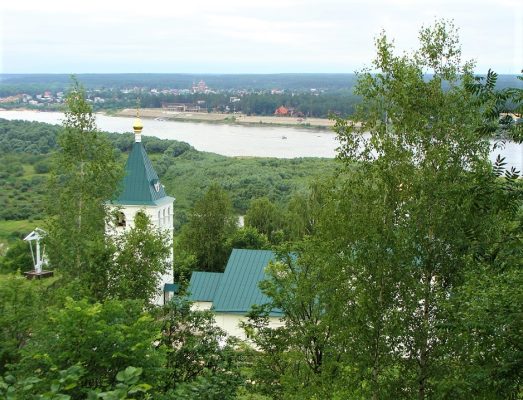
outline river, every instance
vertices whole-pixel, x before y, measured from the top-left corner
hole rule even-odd
[[[187,142],[198,150],[216,153],[228,156],[251,156],[284,158],[307,157],[324,157],[331,158],[335,156],[338,145],[335,134],[329,131],[288,127],[264,126],[253,126],[172,121],[160,121],[149,119],[143,119],[144,135],[153,136],[163,139],[172,139]],[[21,111],[0,111],[0,117],[11,121],[15,119],[44,122],[54,124],[60,124],[63,117],[62,113],[55,112]],[[132,125],[133,119],[124,117],[114,117],[96,113],[96,120],[99,130],[122,133],[132,131]],[[523,146],[509,141],[502,150],[498,149],[491,153],[491,160],[495,159],[498,153],[505,157],[508,167],[514,167],[521,171],[523,167]]]

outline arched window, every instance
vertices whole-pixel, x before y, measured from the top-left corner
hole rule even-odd
[[[158,211],[158,226],[161,226],[162,225],[161,216],[161,211]]]
[[[117,227],[126,227],[126,218],[124,213],[120,211],[118,211],[115,216],[115,223]]]
[[[163,212],[163,224],[165,225],[167,223],[166,216],[166,209],[164,209]]]

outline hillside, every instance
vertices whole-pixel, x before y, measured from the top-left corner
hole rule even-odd
[[[318,176],[329,174],[335,169],[336,163],[330,159],[307,158],[290,159],[229,157],[197,151],[187,143],[170,140],[162,140],[152,137],[145,137],[144,142],[150,157],[168,193],[176,197],[175,210],[175,224],[177,229],[186,222],[186,213],[197,199],[201,197],[211,184],[215,182],[221,185],[228,193],[238,214],[244,213],[252,199],[265,196],[277,203],[284,205],[293,192],[305,189],[311,180]],[[56,148],[56,138],[61,126],[35,122],[19,121],[0,120],[0,203],[4,205],[0,211],[0,227],[7,221],[18,221],[45,218],[45,196],[46,180],[52,160],[52,155]],[[124,164],[133,139],[131,134],[105,133],[110,139]],[[4,237],[10,233],[4,229],[0,231]],[[24,233],[16,230],[16,234]]]

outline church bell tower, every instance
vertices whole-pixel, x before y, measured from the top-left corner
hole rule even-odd
[[[154,226],[167,236],[172,245],[173,232],[173,212],[174,198],[167,195],[149,158],[142,143],[141,137],[143,126],[137,110],[136,118],[133,124],[134,135],[135,139],[125,167],[124,175],[119,196],[110,203],[117,212],[116,222],[106,230],[112,234],[120,234],[134,227],[134,220],[137,212],[144,212],[149,218]],[[170,270],[162,276],[158,292],[161,293],[152,301],[161,306],[172,294],[169,289],[173,287],[173,275],[172,266],[173,256],[172,247],[169,259]]]

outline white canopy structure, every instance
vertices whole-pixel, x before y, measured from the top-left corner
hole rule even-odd
[[[40,242],[47,234],[45,231],[39,228],[35,228],[31,233],[24,238],[24,240],[29,242],[29,244],[33,261],[35,273],[40,275],[42,272],[42,266],[47,264],[47,261],[45,257],[45,253],[44,249],[40,247]],[[35,251],[33,251],[33,247],[32,242],[36,242],[35,247]]]

